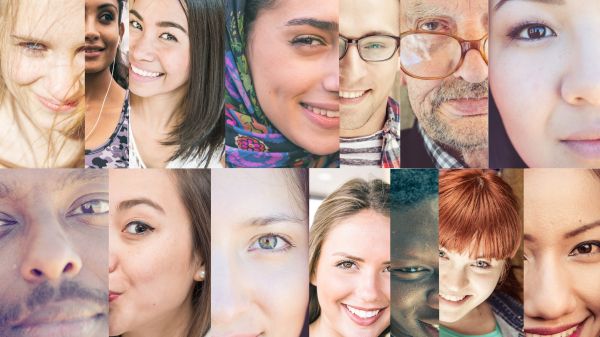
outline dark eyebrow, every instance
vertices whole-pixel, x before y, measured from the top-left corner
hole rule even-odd
[[[520,1],[525,1],[538,2],[546,4],[563,5],[565,4],[565,0],[522,0]],[[496,11],[506,3],[510,0],[500,0],[499,3],[494,6],[494,11]]]
[[[360,262],[364,262],[365,260],[362,258],[356,257],[346,253],[342,252],[338,252],[331,254],[335,256],[340,256],[353,260]],[[391,263],[388,260],[387,264]]]
[[[331,31],[338,31],[338,23],[331,21],[325,21],[319,20],[312,18],[298,18],[290,20],[286,23],[286,26],[299,26],[306,25],[314,27],[322,30]]]
[[[139,19],[143,21],[143,18],[136,10],[132,9],[129,12],[129,13],[134,15],[139,18]]]
[[[96,9],[101,10],[107,8],[112,7],[116,10],[118,11],[118,9],[114,4],[110,3],[106,3],[101,5]]]
[[[600,226],[600,220],[598,220],[591,223],[582,226],[565,234],[564,235],[565,238],[570,238],[592,229],[596,227]]]
[[[141,197],[143,198],[131,199],[122,201],[118,204],[117,209],[120,210],[127,210],[139,205],[145,205],[155,209],[156,210],[164,214],[165,212],[163,208],[157,203],[151,200],[152,199],[145,198]]]
[[[306,225],[305,219],[303,219],[288,215],[284,214],[276,214],[268,216],[252,218],[247,222],[249,226],[255,226],[260,227],[282,222],[298,224],[302,225]]]
[[[182,31],[186,34],[187,34],[187,31],[180,25],[176,23],[168,21],[162,21],[157,23],[157,26],[165,28],[170,28],[168,27],[180,29]]]

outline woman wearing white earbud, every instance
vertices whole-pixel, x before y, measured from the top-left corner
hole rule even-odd
[[[127,67],[123,63],[119,47],[124,31],[124,25],[121,19],[126,8],[125,0],[85,0],[85,24],[86,28],[85,41],[85,83],[86,87],[85,96],[86,103],[85,124],[85,168],[107,168],[128,167],[128,129],[129,109],[127,89],[128,73]]]

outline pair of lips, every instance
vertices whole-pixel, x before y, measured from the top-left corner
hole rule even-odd
[[[58,101],[48,98],[37,95],[37,97],[41,104],[47,108],[55,112],[65,112],[70,111],[76,108],[79,102],[79,100]]]
[[[311,112],[325,117],[332,118],[339,118],[339,110],[331,110],[324,108],[320,108],[316,106],[310,105],[306,103],[301,103],[301,104],[305,109],[310,111]]]
[[[137,67],[132,64],[130,68],[133,73],[139,76],[145,77],[148,78],[156,78],[164,75],[164,73],[158,72],[154,72],[142,69]]]
[[[346,304],[342,304],[342,306],[353,322],[360,326],[369,326],[373,324],[378,321],[383,314],[386,308],[360,308]]]
[[[87,53],[94,52],[98,52],[106,50],[104,49],[106,48],[99,46],[87,45],[84,47],[84,51]]]
[[[583,322],[571,324],[553,328],[528,328],[524,329],[525,335],[527,337],[577,337],[580,335]]]

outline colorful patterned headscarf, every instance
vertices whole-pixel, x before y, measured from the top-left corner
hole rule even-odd
[[[227,0],[226,15],[227,34],[226,41],[225,66],[225,121],[226,125],[225,148],[226,163],[228,167],[339,167],[339,153],[326,156],[313,155],[290,141],[271,123],[260,107],[252,82],[249,65],[245,53],[246,46],[245,17],[245,10],[246,0]]]

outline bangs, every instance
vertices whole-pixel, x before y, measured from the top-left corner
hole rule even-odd
[[[439,238],[440,246],[451,251],[463,252],[468,251],[472,258],[480,257],[500,260],[514,257],[520,245],[521,225],[517,201],[510,186],[493,171],[463,169],[450,171],[440,172],[439,191]]]

